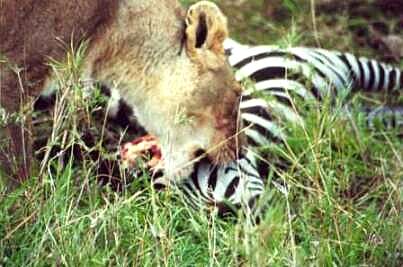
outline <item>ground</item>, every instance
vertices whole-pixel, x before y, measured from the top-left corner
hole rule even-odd
[[[100,122],[99,105],[104,101],[101,95],[90,101],[82,99],[80,84],[75,74],[78,67],[73,61],[61,65],[55,64],[55,70],[61,73],[59,84],[70,89],[70,101],[59,108],[53,118],[39,116],[36,123],[42,126],[50,122],[53,133],[48,144],[64,155],[63,163],[54,153],[36,153],[44,161],[37,169],[45,175],[40,179],[34,177],[14,192],[6,192],[4,184],[0,184],[0,266],[403,266],[401,227],[403,159],[403,142],[393,133],[367,131],[361,117],[348,120],[340,116],[341,110],[325,109],[307,115],[305,129],[294,131],[287,146],[281,147],[278,152],[293,163],[287,171],[278,171],[279,179],[288,186],[287,190],[269,183],[262,202],[269,204],[258,225],[243,215],[222,219],[213,212],[198,212],[187,207],[180,198],[169,192],[156,192],[149,184],[149,177],[145,175],[130,183],[124,190],[111,186],[100,186],[101,181],[93,175],[99,164],[95,159],[113,157],[115,142],[109,142],[120,138],[120,134],[105,127],[94,127],[93,120]],[[359,55],[369,56],[403,66],[399,46],[392,44],[402,39],[403,7],[401,1],[335,1],[329,0],[305,1],[223,0],[217,2],[228,15],[232,35],[235,39],[252,44],[305,45],[352,52]],[[375,98],[374,104],[401,102],[401,97]],[[106,137],[102,140],[92,140],[93,133],[103,129]],[[360,96],[352,102],[363,102],[369,96]],[[48,136],[46,129],[41,129],[37,136]],[[81,51],[75,51],[74,56],[79,61]],[[130,129],[128,135],[139,130]],[[187,5],[195,1],[182,1]]]

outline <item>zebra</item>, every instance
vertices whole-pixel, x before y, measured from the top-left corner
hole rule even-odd
[[[292,106],[292,97],[298,97],[305,101],[321,102],[326,96],[332,99],[339,97],[347,99],[350,94],[358,91],[375,92],[381,91],[402,93],[403,75],[398,68],[373,60],[362,57],[358,58],[349,53],[313,48],[300,47],[284,48],[273,46],[248,46],[242,45],[232,40],[228,40],[224,43],[229,63],[236,71],[236,77],[239,82],[249,78],[254,82],[244,89],[240,105],[240,115],[247,138],[247,148],[243,149],[238,159],[226,165],[216,166],[205,159],[201,160],[195,167],[193,173],[181,183],[176,185],[178,190],[184,195],[184,200],[191,206],[198,209],[203,209],[211,206],[215,207],[220,215],[236,212],[241,207],[253,208],[255,202],[265,191],[268,168],[260,159],[259,155],[253,148],[270,144],[277,144],[286,140],[286,134],[283,128],[274,121],[272,112],[280,113],[285,121],[296,123],[303,123],[303,119]],[[369,127],[373,127],[373,121],[377,118],[389,117],[385,122],[385,126],[399,127],[403,125],[403,107],[380,107],[365,110]],[[274,97],[272,102],[253,94],[256,93]],[[312,87],[307,87],[301,80],[310,82]],[[285,187],[277,183],[276,186],[285,191]]]
[[[375,92],[380,91],[391,93],[395,92],[401,93],[403,82],[403,75],[399,69],[383,63],[361,57],[359,58],[347,53],[316,48],[299,47],[283,48],[275,46],[249,46],[240,44],[233,40],[227,39],[224,45],[229,64],[234,67],[237,80],[243,83],[245,88],[240,102],[240,117],[243,123],[248,145],[242,149],[238,159],[224,166],[216,166],[203,157],[195,166],[193,173],[179,184],[173,185],[178,192],[189,205],[198,209],[204,209],[208,207],[214,207],[220,215],[237,212],[240,207],[253,208],[255,203],[264,192],[267,185],[268,167],[262,160],[255,147],[281,143],[287,140],[287,133],[279,123],[290,122],[296,124],[304,124],[303,119],[294,107],[294,99],[300,99],[304,102],[320,103],[328,97],[333,100],[340,98],[347,99],[349,95],[357,91]],[[380,108],[363,110],[367,115],[369,127],[373,127],[373,121],[377,118],[383,119],[387,114],[388,119],[385,124],[395,127],[402,126],[403,108],[381,107]],[[107,89],[102,89],[111,96],[109,116],[127,124],[133,124],[133,118],[128,119],[131,111],[120,97]],[[157,176],[154,185],[159,187],[163,186]],[[283,119],[279,122],[274,119],[274,114],[279,116]],[[278,183],[274,185],[281,190],[287,189]],[[273,97],[269,101],[266,96]]]

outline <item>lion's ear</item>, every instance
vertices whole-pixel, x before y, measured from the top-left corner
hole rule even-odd
[[[186,47],[189,55],[193,57],[197,55],[197,49],[201,48],[210,50],[215,53],[220,54],[224,54],[223,42],[228,36],[227,19],[216,4],[206,1],[201,1],[189,7],[187,12],[186,21]]]

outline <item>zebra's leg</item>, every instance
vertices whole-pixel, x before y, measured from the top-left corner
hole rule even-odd
[[[393,107],[385,106],[374,108],[366,108],[364,111],[366,115],[367,125],[368,123],[369,128],[376,130],[380,127],[390,130],[396,129],[397,130],[403,129],[403,106],[397,106]]]
[[[393,66],[372,59],[368,59],[364,57],[357,57],[348,53],[340,53],[339,57],[350,72],[354,81],[353,86],[354,91],[391,93],[394,92],[402,92],[403,88],[403,75],[402,70],[395,66]]]

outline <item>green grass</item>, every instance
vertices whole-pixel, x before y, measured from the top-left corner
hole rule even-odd
[[[100,187],[93,175],[97,162],[85,157],[79,165],[71,163],[73,159],[67,157],[64,168],[51,154],[39,167],[43,175],[41,179],[34,177],[11,194],[0,181],[0,266],[402,266],[402,233],[401,199],[403,168],[403,142],[393,133],[373,132],[366,129],[364,119],[357,114],[350,119],[343,116],[341,107],[328,108],[307,111],[305,128],[287,125],[290,137],[287,144],[272,151],[273,157],[283,157],[290,160],[292,166],[285,172],[274,167],[275,184],[286,183],[287,189],[269,183],[259,205],[268,205],[257,225],[241,212],[238,218],[219,219],[214,211],[204,212],[192,210],[173,192],[157,192],[153,190],[146,175],[130,185],[125,191],[116,193],[106,186]],[[84,145],[80,138],[83,125],[89,128],[94,127],[93,109],[101,102],[89,102],[82,97],[83,86],[78,79],[81,55],[81,50],[72,52],[66,64],[52,63],[55,71],[60,74],[59,85],[67,94],[60,96],[49,146],[59,145],[66,155],[73,145],[78,145],[90,152],[93,148]],[[253,0],[238,9],[230,9],[245,21],[232,22],[235,36],[247,31],[248,37],[243,36],[243,40],[251,39],[255,42],[285,44],[308,44],[312,35],[291,24],[311,16],[300,11],[290,21],[270,22],[254,11],[263,1]],[[324,47],[343,49],[345,44],[355,47],[347,34],[337,45]],[[234,4],[230,1],[217,1],[227,8]],[[102,139],[93,146],[102,150]],[[320,36],[330,42],[319,26]],[[352,102],[359,105],[361,98],[357,97]],[[247,21],[248,12],[254,12]],[[275,29],[279,31],[264,34]],[[328,19],[321,17],[317,21]]]

